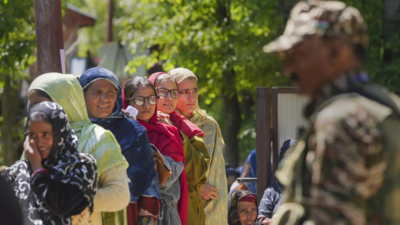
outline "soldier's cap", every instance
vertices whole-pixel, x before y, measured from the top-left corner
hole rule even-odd
[[[342,38],[347,42],[353,44],[359,44],[365,47],[368,45],[368,38],[366,26],[360,13],[356,8],[349,6],[342,2],[336,1],[323,1],[313,0],[315,1],[301,2],[297,3],[293,8],[285,29],[284,34],[279,37],[270,43],[263,47],[263,51],[267,53],[283,53],[290,49],[301,42],[308,36],[314,35],[331,38]]]

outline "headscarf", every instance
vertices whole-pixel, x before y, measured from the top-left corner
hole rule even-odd
[[[97,162],[97,171],[99,178],[104,171],[105,171],[116,166],[121,166],[128,168],[129,165],[122,154],[119,145],[114,136],[111,132],[98,125],[91,123],[89,119],[84,98],[83,91],[76,76],[57,73],[48,73],[40,76],[35,79],[30,86],[28,92],[32,90],[40,90],[48,94],[53,101],[61,105],[65,111],[70,122],[71,126],[79,140],[78,145],[78,151],[82,153],[87,153],[94,156]],[[108,224],[108,221],[120,221],[126,217],[126,214],[122,210],[117,212],[102,212],[103,219],[103,223]]]
[[[237,207],[238,203],[238,202],[243,201],[255,202],[256,207],[257,205],[257,200],[256,196],[252,193],[248,191],[244,190],[234,190],[230,195],[228,199],[228,224],[231,225],[241,225],[240,219],[238,214],[239,214]],[[256,221],[257,217],[257,215],[255,219]],[[258,209],[257,212],[258,214]]]
[[[147,131],[147,135],[151,144],[152,144],[164,155],[170,157],[177,162],[182,162],[185,166],[185,159],[183,147],[182,142],[179,131],[175,127],[164,124],[157,121],[157,107],[155,112],[148,123],[139,119],[138,120],[141,125],[145,127]],[[182,225],[186,225],[187,220],[188,198],[188,188],[187,184],[186,173],[183,172],[180,177],[180,187],[181,197],[177,205],[178,210]],[[123,90],[124,109],[128,106],[128,102],[125,99],[125,94]]]
[[[128,168],[128,164],[119,149],[119,145],[110,131],[108,131],[101,127],[90,122],[87,112],[82,88],[81,87],[76,76],[56,73],[47,73],[36,78],[29,87],[28,92],[32,90],[41,90],[50,96],[51,100],[62,106],[75,133],[78,138],[78,151],[82,153],[87,153],[93,155],[97,162],[98,176],[100,177],[103,171],[118,165],[122,165]]]
[[[188,120],[183,116],[179,114],[178,114],[175,109],[170,115],[170,119],[174,126],[178,128],[178,130],[182,131],[189,139],[191,139],[196,136],[200,135],[203,139],[204,135],[204,134],[202,130],[200,129],[194,124]],[[163,74],[167,74],[170,75],[170,74],[163,72],[158,72],[153,74],[152,74],[149,79],[149,80],[154,86],[158,76]]]
[[[224,142],[219,125],[213,118],[207,115],[206,111],[200,109],[197,100],[196,102],[195,114],[188,120],[200,128],[205,134],[203,139],[211,159],[209,167],[206,174],[207,179],[207,183],[215,187],[219,190],[219,197],[211,201],[205,201],[204,211],[206,218],[206,223],[210,223],[213,224],[216,220],[227,225],[227,211],[228,191],[226,188],[228,186],[226,178],[218,175],[219,174],[225,174],[225,162],[223,154]],[[198,81],[196,75],[190,70],[183,68],[177,68],[170,71],[171,76],[174,77],[178,84],[187,79],[191,78]],[[215,212],[215,208],[219,208],[218,212]],[[234,169],[233,174],[237,173]]]
[[[193,78],[194,79],[198,82],[198,78],[197,77],[193,72],[188,69],[184,68],[176,68],[168,72],[174,77],[174,78],[178,84],[184,80],[189,78]],[[199,101],[196,101],[195,112],[203,117],[207,118],[207,113],[199,107],[198,102]]]
[[[46,159],[42,159],[43,168],[47,170],[50,175],[49,178],[59,183],[68,184],[75,187],[83,192],[85,200],[89,201],[89,211],[93,212],[93,198],[97,190],[97,183],[96,162],[92,155],[84,154],[80,154],[77,149],[77,138],[71,128],[66,115],[61,106],[53,102],[46,102],[46,101],[34,106],[30,111],[28,117],[28,124],[31,119],[31,115],[36,112],[44,113],[51,124],[53,129],[53,144],[50,154]],[[11,167],[7,169],[7,177],[14,180],[12,185],[23,210],[27,212],[29,221],[34,224],[41,224],[45,223],[58,224],[71,224],[71,217],[63,218],[50,212],[46,207],[46,203],[41,200],[45,197],[37,196],[31,189],[32,178],[30,177],[33,172],[27,159],[19,161]],[[75,199],[77,206],[80,199]]]
[[[79,82],[83,89],[87,88],[92,83],[100,79],[109,81],[117,88],[118,92],[114,108],[111,114],[106,118],[98,118],[90,119],[92,123],[95,123],[112,132],[120,145],[122,152],[129,164],[127,171],[128,176],[130,180],[130,184],[129,184],[131,196],[130,202],[135,203],[143,195],[160,199],[160,191],[159,189],[157,173],[155,169],[155,163],[152,150],[146,134],[146,129],[135,120],[126,118],[126,116],[122,111],[122,91],[118,79],[115,74],[108,70],[103,68],[96,67],[87,70],[79,77]]]

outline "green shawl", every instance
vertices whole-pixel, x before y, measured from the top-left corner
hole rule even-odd
[[[208,170],[206,174],[207,179],[207,183],[215,187],[219,192],[219,197],[211,201],[204,201],[205,205],[204,207],[206,219],[205,225],[212,225],[227,224],[227,213],[228,215],[227,206],[228,197],[227,188],[227,182],[225,168],[225,163],[223,155],[224,140],[223,140],[219,125],[212,117],[208,116],[205,111],[198,108],[201,113],[196,113],[196,115],[189,120],[199,127],[204,133],[204,142],[208,150],[211,160]]]
[[[127,168],[128,164],[121,152],[119,144],[111,132],[101,127],[90,122],[86,108],[83,91],[76,76],[72,75],[67,75],[56,73],[48,73],[40,76],[33,81],[28,91],[35,90],[40,90],[48,94],[52,100],[62,106],[67,115],[72,128],[78,138],[78,150],[79,152],[93,155],[97,161],[98,175],[100,177],[102,172],[115,166],[122,165]],[[126,209],[116,212],[106,212],[102,213],[103,221],[103,225],[126,225]],[[103,185],[99,183],[99,188]],[[120,221],[120,223],[115,223],[115,221]]]

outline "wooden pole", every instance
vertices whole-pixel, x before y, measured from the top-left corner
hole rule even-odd
[[[36,39],[37,53],[38,74],[42,74],[52,72],[57,72],[62,73],[65,68],[65,60],[63,56],[64,52],[61,17],[61,0],[34,0],[35,18]]]
[[[113,40],[113,24],[112,19],[113,21],[114,8],[114,4],[113,0],[109,0],[108,11],[108,19],[107,36],[107,42],[112,42]]]
[[[264,192],[266,188],[270,185],[271,175],[271,147],[270,143],[271,121],[271,89],[264,87],[257,87],[256,92],[256,150],[257,178],[257,193],[258,202],[260,202],[262,198]]]

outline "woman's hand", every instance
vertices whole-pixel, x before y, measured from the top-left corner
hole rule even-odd
[[[205,185],[202,185],[199,192],[203,199],[208,200],[214,200],[215,198],[219,196],[218,190],[214,187],[208,184],[203,184]]]
[[[24,143],[24,150],[28,160],[29,160],[30,163],[33,171],[42,168],[42,158],[38,149],[37,148],[34,140],[29,140],[29,137],[26,137],[26,139]]]
[[[170,120],[170,115],[164,113],[160,111],[157,111],[157,120],[160,122],[170,125],[172,125],[172,122]]]

